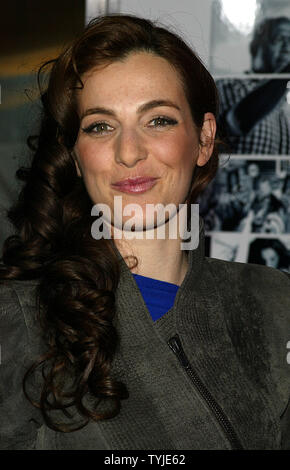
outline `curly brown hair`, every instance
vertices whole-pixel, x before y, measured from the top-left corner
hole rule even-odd
[[[85,28],[81,35],[55,59],[45,62],[37,72],[43,113],[40,124],[39,135],[28,137],[28,146],[33,151],[30,167],[21,167],[15,174],[24,184],[17,202],[7,213],[16,230],[15,234],[7,238],[4,244],[0,276],[1,281],[37,279],[38,319],[47,351],[29,368],[23,380],[24,393],[33,405],[40,409],[47,425],[57,431],[69,432],[82,428],[91,420],[110,419],[119,413],[122,399],[129,398],[126,385],[110,376],[110,368],[118,343],[118,335],[113,322],[115,314],[115,292],[119,283],[120,268],[116,250],[112,239],[95,240],[91,235],[92,218],[91,213],[92,204],[82,180],[77,174],[72,152],[78,134],[80,122],[76,105],[76,89],[84,87],[80,76],[100,64],[108,64],[125,57],[133,51],[148,51],[164,58],[176,68],[182,79],[185,93],[197,128],[201,129],[205,112],[211,112],[217,117],[218,107],[217,90],[213,79],[199,58],[179,36],[148,20],[129,15],[112,15],[94,18]],[[215,175],[218,167],[218,152],[216,143],[212,156],[204,166],[195,168],[190,189],[189,205],[193,202]],[[39,401],[30,398],[26,389],[27,377],[42,369],[42,381]],[[77,410],[81,418],[80,422],[59,423],[52,417],[53,411],[59,410],[69,417],[72,409]],[[100,400],[112,400],[114,406],[104,414],[97,411]],[[48,83],[43,89],[41,79],[49,66]],[[86,397],[91,397],[90,402],[83,404]]]

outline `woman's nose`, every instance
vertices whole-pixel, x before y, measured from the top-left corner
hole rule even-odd
[[[147,153],[145,145],[144,140],[140,134],[136,130],[130,129],[123,129],[120,133],[116,140],[115,155],[115,159],[117,163],[125,164],[123,165],[130,167],[135,166],[138,161],[147,158]]]

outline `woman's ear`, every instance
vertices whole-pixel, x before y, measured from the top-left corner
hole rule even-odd
[[[74,161],[77,173],[78,178],[79,177],[82,177],[78,161],[76,156],[74,152],[74,149],[71,153],[71,155]]]
[[[213,151],[214,143],[216,132],[216,121],[215,116],[209,112],[204,115],[204,120],[203,125],[200,136],[199,155],[196,164],[199,166],[203,166],[207,163],[211,156]]]

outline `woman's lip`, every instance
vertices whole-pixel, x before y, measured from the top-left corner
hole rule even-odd
[[[122,180],[119,181],[115,183],[112,184],[117,186],[131,184],[136,184],[143,183],[149,181],[151,181],[157,179],[156,177],[134,177],[130,178],[129,176],[129,178]]]
[[[150,179],[139,181],[134,182],[126,180],[127,181],[120,183],[111,185],[113,186],[113,187],[122,192],[129,193],[143,193],[150,189],[156,184],[157,180],[157,178],[153,179]]]

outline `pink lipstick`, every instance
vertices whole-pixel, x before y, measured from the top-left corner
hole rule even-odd
[[[122,192],[129,193],[139,193],[137,194],[143,193],[147,191],[153,187],[156,183],[158,178],[144,177],[137,177],[135,178],[128,178],[124,180],[119,181],[111,185],[114,187],[114,188]]]

